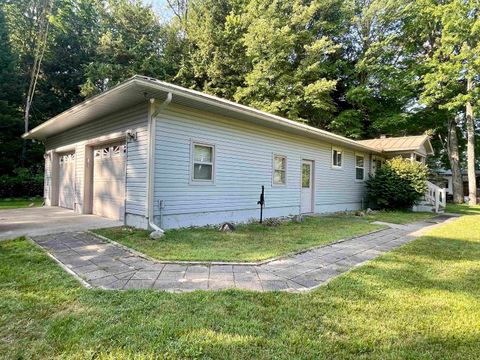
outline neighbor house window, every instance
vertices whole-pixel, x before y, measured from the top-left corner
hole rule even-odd
[[[273,164],[273,184],[276,185],[285,185],[286,183],[286,162],[287,160],[285,156],[278,155],[274,155]]]
[[[365,168],[364,156],[360,155],[356,155],[355,158],[355,168],[356,172],[355,177],[357,181],[362,181],[364,180]]]
[[[343,153],[340,149],[334,148],[332,150],[332,166],[337,168],[341,168],[342,166],[343,157]]]
[[[192,179],[195,181],[203,182],[201,181],[209,182],[213,181],[214,167],[214,146],[205,144],[193,143],[193,174]]]

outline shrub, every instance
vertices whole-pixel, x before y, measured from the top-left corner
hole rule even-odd
[[[367,181],[367,199],[372,207],[378,208],[395,209],[405,209],[410,208],[422,198],[427,188],[426,182],[428,177],[428,169],[425,165],[398,157],[387,161],[385,165],[379,169],[373,177]]]
[[[38,174],[28,169],[23,168],[19,168],[15,170],[13,175],[0,175],[0,198],[25,197],[41,196],[43,193],[43,174]]]

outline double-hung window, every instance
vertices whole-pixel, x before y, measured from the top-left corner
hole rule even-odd
[[[362,155],[356,155],[355,158],[355,179],[358,181],[363,181],[365,178],[365,165],[364,156]]]
[[[193,153],[192,160],[192,180],[196,182],[214,182],[214,171],[215,151],[215,147],[211,145],[199,143],[193,143],[192,146]]]
[[[342,167],[343,159],[343,151],[337,148],[332,148],[332,167],[336,168],[340,168]]]
[[[279,155],[274,155],[273,160],[273,184],[276,185],[286,185],[286,174],[287,160],[285,156]]]

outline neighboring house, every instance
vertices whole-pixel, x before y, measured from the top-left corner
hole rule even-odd
[[[395,155],[409,156],[421,161],[433,152],[427,136],[356,141],[226,100],[145,77],[135,76],[127,81],[60,114],[25,134],[23,138],[42,140],[45,144],[45,205],[69,208],[78,213],[93,214],[122,220],[128,225],[144,228],[169,228],[220,223],[224,221],[245,221],[259,216],[258,201],[262,186],[266,187],[264,217],[274,217],[305,213],[318,213],[360,209],[364,199],[365,180],[385,159]]]
[[[453,183],[452,174],[451,170],[442,169],[435,171],[439,176],[445,180],[445,187],[448,195],[453,195]],[[468,181],[468,172],[465,170],[462,171],[463,191],[463,196],[469,196]],[[476,170],[477,190],[477,194],[480,195],[480,170]]]

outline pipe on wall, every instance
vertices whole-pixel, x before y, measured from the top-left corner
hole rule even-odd
[[[154,237],[159,237],[163,235],[164,231],[153,222],[154,214],[153,204],[154,190],[155,162],[155,150],[156,128],[156,116],[159,114],[171,103],[173,95],[169,92],[166,99],[155,110],[156,98],[149,98],[149,116],[148,120],[149,130],[149,154],[147,162],[147,172],[148,176],[147,187],[147,218],[149,227],[154,230],[151,236]]]

